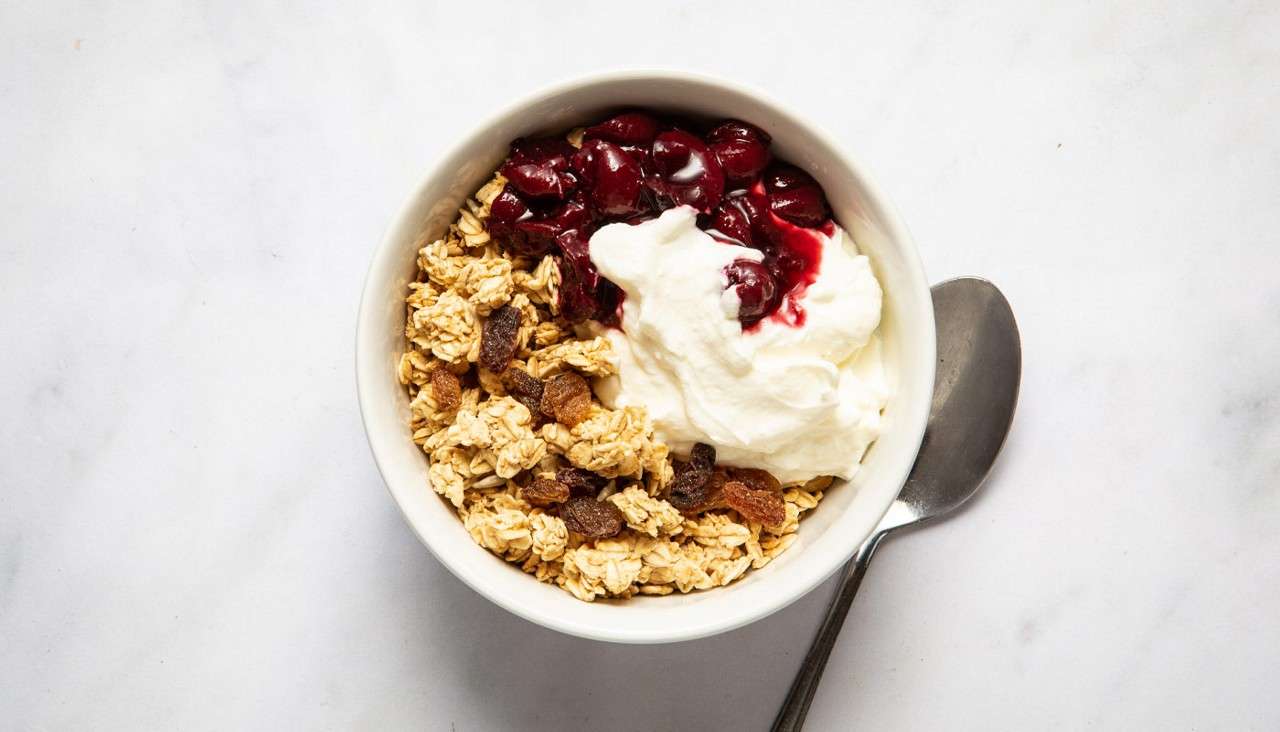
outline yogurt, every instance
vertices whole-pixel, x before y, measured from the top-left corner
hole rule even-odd
[[[823,235],[818,276],[796,299],[807,315],[800,324],[772,317],[745,331],[737,319],[739,300],[723,270],[736,259],[762,260],[758,250],[724,243],[696,227],[695,210],[680,206],[640,225],[612,224],[598,229],[589,241],[590,258],[602,274],[625,291],[620,330],[606,331],[619,358],[619,373],[596,384],[598,395],[608,407],[645,406],[659,436],[677,453],[687,454],[697,441],[714,445],[720,464],[765,469],[786,484],[824,475],[852,478],[865,452],[880,433],[881,412],[889,396],[877,331],[883,294],[868,261],[839,226]]]

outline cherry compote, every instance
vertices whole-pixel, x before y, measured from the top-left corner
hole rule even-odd
[[[738,320],[750,331],[768,317],[796,327],[805,323],[799,299],[816,278],[821,259],[822,237],[835,231],[822,186],[803,170],[775,159],[770,152],[771,137],[763,130],[740,120],[725,120],[705,130],[640,111],[627,111],[586,128],[579,149],[562,138],[517,139],[500,171],[508,183],[491,204],[490,231],[512,253],[533,257],[556,255],[561,275],[559,311],[570,322],[593,320],[617,327],[623,292],[596,271],[588,252],[590,235],[602,225],[619,222],[640,223],[670,208],[687,204],[699,212],[698,225],[726,244],[760,250],[763,260],[739,258],[724,269],[728,288],[734,289],[740,301]]]

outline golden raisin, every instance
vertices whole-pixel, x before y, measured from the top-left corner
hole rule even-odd
[[[574,372],[566,372],[557,375],[545,382],[540,406],[542,413],[570,427],[574,426],[586,418],[590,412],[591,402],[591,393],[589,385],[582,376]]]
[[[521,496],[530,503],[543,506],[566,501],[570,496],[570,488],[556,479],[546,478],[536,478],[528,485],[521,488]]]
[[[746,520],[759,523],[768,528],[779,528],[786,521],[786,505],[781,493],[765,489],[758,489],[736,480],[730,480],[724,484],[723,493],[727,505],[735,510]]]
[[[767,471],[761,469],[747,468],[730,468],[729,473],[732,480],[742,483],[755,490],[761,490],[781,493],[782,489],[781,483]]]
[[[446,369],[438,366],[431,371],[430,378],[431,395],[435,402],[437,410],[446,412],[456,410],[460,404],[461,392],[461,384],[458,377]]]
[[[494,373],[501,374],[509,365],[517,350],[518,334],[521,322],[521,315],[519,310],[509,305],[505,305],[490,314],[483,324],[479,361],[481,366]]]

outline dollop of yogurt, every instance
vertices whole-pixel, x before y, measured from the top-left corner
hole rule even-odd
[[[723,270],[736,259],[762,260],[760,251],[718,241],[697,227],[694,209],[680,206],[638,225],[612,224],[601,228],[589,239],[590,258],[601,273],[625,291],[620,329],[606,331],[619,358],[619,373],[598,383],[596,391],[609,407],[645,406],[660,437],[678,454],[687,454],[695,442],[716,446],[718,463],[766,469],[786,484],[823,475],[852,478],[866,450],[880,433],[881,411],[889,396],[876,329],[880,320],[882,292],[868,261],[839,227],[823,238],[818,276],[797,299],[807,316],[799,327],[770,316],[746,332],[737,319],[739,300]]]

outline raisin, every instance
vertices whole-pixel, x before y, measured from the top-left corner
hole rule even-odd
[[[669,490],[669,502],[679,510],[686,512],[693,512],[704,510],[711,496],[707,488],[707,483],[712,476],[716,455],[714,447],[704,443],[696,443],[691,451],[690,458],[687,462],[676,461],[674,465],[675,473],[673,482]]]
[[[745,468],[730,468],[729,471],[731,480],[744,484],[754,490],[758,490],[781,493],[782,489],[781,483],[767,471],[759,469]]]
[[[602,502],[588,496],[578,496],[569,499],[560,509],[560,516],[569,530],[590,538],[605,538],[614,536],[620,532],[624,523],[624,517],[616,506],[609,502]]]
[[[437,367],[430,372],[431,395],[435,402],[437,410],[445,412],[456,410],[460,404],[461,390],[461,384],[458,376],[442,367]]]
[[[469,366],[459,377],[462,389],[471,389],[480,387],[478,369],[471,369]]]
[[[696,443],[691,450],[689,463],[693,465],[709,469],[714,466],[716,459],[716,451],[714,447],[708,444],[702,443]]]
[[[545,383],[540,406],[542,413],[570,427],[574,426],[587,417],[591,406],[591,390],[585,379],[575,372],[566,372],[554,376]]]
[[[712,468],[704,469],[691,463],[675,463],[676,473],[667,497],[668,502],[683,513],[694,514],[724,506],[723,487],[727,479],[727,471],[723,468]]]
[[[607,479],[590,471],[575,467],[565,467],[558,470],[556,474],[556,480],[567,486],[573,495],[594,495],[602,489],[607,482]]]
[[[521,323],[521,315],[518,309],[506,305],[492,312],[483,324],[480,355],[479,359],[482,366],[492,372],[500,374],[505,370],[516,353],[519,328]]]
[[[517,368],[509,368],[502,374],[502,382],[511,397],[528,408],[535,421],[541,416],[540,407],[544,386],[542,381]]]
[[[724,484],[723,493],[727,505],[735,510],[746,520],[759,523],[768,528],[778,528],[785,522],[786,516],[785,502],[780,492],[764,489],[758,489],[736,480],[730,480]]]
[[[570,490],[568,486],[555,479],[547,478],[536,478],[527,486],[521,488],[521,495],[527,501],[536,505],[547,505],[555,503],[562,503],[570,498]]]

